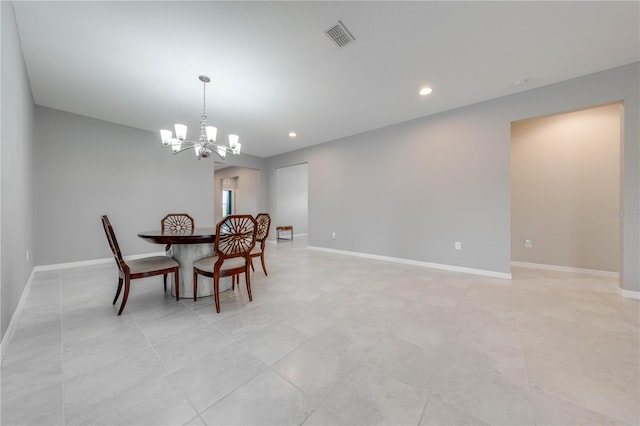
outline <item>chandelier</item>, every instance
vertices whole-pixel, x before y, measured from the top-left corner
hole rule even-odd
[[[212,152],[216,153],[219,157],[225,159],[227,152],[237,156],[240,154],[241,145],[238,141],[239,137],[233,134],[229,134],[229,146],[215,144],[218,128],[207,125],[207,117],[205,108],[206,104],[206,84],[210,82],[210,78],[202,74],[198,79],[203,82],[203,110],[200,119],[200,135],[198,141],[186,139],[187,130],[187,126],[182,124],[175,124],[175,138],[171,130],[160,130],[162,145],[165,147],[170,147],[174,154],[177,154],[193,148],[198,159],[210,157]]]

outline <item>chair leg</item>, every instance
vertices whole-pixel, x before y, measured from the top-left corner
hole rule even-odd
[[[216,309],[216,313],[220,313],[220,309],[219,290],[219,277],[214,275],[213,281],[214,281],[214,297]]]
[[[266,275],[268,275],[266,268],[264,256],[264,252],[262,252],[260,257],[261,259],[262,267],[265,274]]]
[[[256,271],[255,270],[253,263],[253,257],[251,257],[250,260],[250,264],[252,271]]]
[[[232,291],[235,290],[236,275],[232,275],[231,277],[232,281]]]
[[[194,268],[193,281],[193,288],[194,302],[197,301],[197,290],[198,282],[197,284],[198,275]]]
[[[246,285],[249,298],[250,301],[252,301],[252,297],[250,279],[250,270],[248,266],[246,268],[245,277]]]
[[[167,289],[167,274],[163,274],[164,290],[166,293]]]
[[[120,276],[118,280],[118,284],[117,291],[115,297],[113,301],[113,304],[114,306],[119,296],[122,289],[123,283],[123,278],[121,277]]]
[[[124,283],[124,290],[123,299],[117,316],[121,315],[127,302],[128,297],[130,288],[130,278],[129,276],[125,276]]]
[[[180,300],[179,291],[180,290],[179,285],[179,271],[177,268],[174,273],[175,288],[176,296],[176,300],[178,301]]]

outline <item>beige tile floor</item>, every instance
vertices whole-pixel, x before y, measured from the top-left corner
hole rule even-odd
[[[619,297],[615,279],[518,268],[509,281],[330,254],[305,249],[301,243],[281,242],[267,246],[270,275],[266,278],[259,268],[253,276],[254,301],[249,303],[244,288],[223,294],[222,312],[216,315],[211,297],[177,302],[163,291],[160,277],[136,281],[123,316],[117,317],[111,303],[115,288],[115,268],[112,264],[37,273],[16,332],[2,364],[2,424],[209,425],[215,424],[328,425],[561,424],[639,424],[639,303]]]

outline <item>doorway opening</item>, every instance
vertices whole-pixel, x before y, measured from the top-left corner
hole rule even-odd
[[[239,184],[239,178],[235,176],[233,177],[221,178],[219,191],[220,197],[220,203],[221,211],[220,209],[221,219],[229,215],[236,214],[237,210],[237,200]]]
[[[228,215],[232,215],[234,211],[234,204],[233,199],[234,191],[231,189],[223,189],[222,194],[222,216],[223,218]]]
[[[230,214],[247,214],[255,216],[260,212],[261,200],[261,187],[262,183],[261,170],[243,167],[230,166],[215,170],[214,179],[214,223],[218,223],[224,217]]]
[[[308,163],[294,165],[275,169],[275,205],[274,226],[279,227],[283,226],[286,227],[291,226],[294,239],[301,237],[307,237],[308,233]]]
[[[621,265],[621,240],[622,218],[616,213],[620,211],[621,197],[622,132],[624,107],[621,102],[582,110],[511,122],[511,265],[574,272],[582,272],[619,278]]]

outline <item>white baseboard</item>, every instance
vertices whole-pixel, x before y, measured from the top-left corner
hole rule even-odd
[[[538,269],[550,270],[564,272],[570,272],[587,274],[592,275],[609,277],[614,278],[619,278],[619,273],[617,272],[596,270],[563,266],[532,263],[516,261],[512,261],[510,265],[514,266]]]
[[[78,268],[79,267],[90,266],[114,262],[113,256],[108,258],[96,259],[84,261],[70,262],[66,263],[43,265],[37,266],[33,269],[36,271],[46,271],[62,269]],[[164,252],[154,252],[156,253],[151,253],[136,255],[124,256],[125,260],[133,260],[147,257],[152,256],[163,256],[167,254]]]
[[[511,279],[512,277],[510,273],[503,273],[495,271],[484,270],[457,266],[453,265],[441,264],[386,256],[377,255],[359,252],[347,251],[314,246],[313,246],[306,247],[309,249],[331,253],[367,258],[405,264],[422,267],[436,269],[465,273],[503,279]]]
[[[13,338],[23,309],[29,294],[30,290],[33,280],[35,269],[35,267],[30,274],[30,275],[23,291],[18,304],[12,316],[7,329],[4,335],[0,344],[0,361],[4,359],[7,348]]]
[[[512,261],[512,266],[516,266],[539,269],[566,272],[582,273],[590,275],[614,278],[619,278],[619,273],[617,272],[596,270],[552,265]],[[618,292],[622,297],[634,300],[640,300],[640,291],[635,291],[618,288]]]
[[[640,300],[640,291],[624,290],[626,289],[619,288],[619,293],[622,297],[635,300]]]

